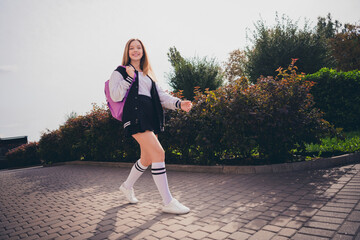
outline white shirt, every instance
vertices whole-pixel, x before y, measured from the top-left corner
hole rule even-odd
[[[112,100],[116,102],[118,101],[122,101],[125,96],[126,92],[132,83],[130,77],[125,80],[121,74],[117,71],[114,71],[110,78],[109,84],[110,96]],[[166,108],[173,110],[177,108],[176,103],[181,100],[171,95],[166,92],[155,82],[155,84],[159,97],[161,105]],[[151,97],[151,93],[150,93],[152,85],[152,80],[147,76],[140,72],[138,77],[139,81],[139,85],[138,94],[147,96]]]

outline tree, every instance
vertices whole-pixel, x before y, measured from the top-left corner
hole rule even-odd
[[[224,63],[225,67],[224,74],[225,74],[225,78],[230,82],[236,81],[238,79],[245,76],[246,75],[245,70],[245,66],[247,62],[247,57],[246,59],[245,51],[239,49],[233,50],[235,51],[230,52],[228,60]]]
[[[251,82],[255,82],[261,75],[266,76],[273,76],[277,73],[275,71],[278,67],[287,65],[292,58],[299,59],[297,63],[300,72],[313,73],[324,67],[332,67],[333,63],[331,60],[330,53],[326,43],[322,37],[312,31],[309,27],[308,23],[306,22],[303,29],[299,29],[297,22],[293,22],[290,18],[283,15],[281,22],[276,15],[276,25],[271,28],[265,25],[264,20],[259,20],[255,25],[256,28],[250,41],[253,42],[253,46],[246,49],[245,51],[248,61],[245,66],[246,72],[249,77]]]
[[[317,34],[322,37],[326,39],[326,42],[336,63],[336,67],[338,71],[349,71],[353,70],[360,69],[360,25],[354,24],[341,24],[338,20],[333,21],[330,12],[326,18],[322,17],[319,17],[316,29]]]
[[[337,33],[333,38],[329,39],[329,44],[331,48],[333,56],[336,60],[337,66],[337,70],[347,71],[356,70],[360,69],[360,25],[345,24],[341,32]]]
[[[339,29],[342,25],[338,20],[333,21],[330,13],[328,13],[327,18],[323,17],[318,17],[318,22],[316,27],[316,31],[318,35],[327,38],[325,39],[334,38]]]
[[[203,91],[208,88],[210,90],[216,89],[222,85],[223,79],[222,81],[223,76],[222,71],[220,65],[216,62],[214,58],[209,60],[205,57],[201,59],[197,57],[191,59],[187,59],[183,58],[178,50],[174,47],[169,49],[168,58],[173,68],[172,72],[168,74],[169,84],[173,89],[175,93],[183,89],[182,95],[189,100],[193,100],[194,94],[194,88],[199,87]]]

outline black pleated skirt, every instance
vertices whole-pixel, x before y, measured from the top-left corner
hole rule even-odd
[[[148,130],[153,132],[157,135],[160,131],[160,123],[157,116],[156,117],[155,108],[152,100],[151,97],[150,97],[143,95],[138,95],[138,106],[139,110],[138,123],[136,124],[132,124],[129,126],[125,128],[125,135],[128,137],[140,132],[144,132]]]

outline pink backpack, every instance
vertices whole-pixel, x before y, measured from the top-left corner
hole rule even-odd
[[[116,102],[113,101],[110,96],[109,85],[109,81],[108,79],[105,83],[105,93],[107,104],[113,117],[118,120],[121,121],[122,121],[123,114],[123,110],[127,97],[136,77],[136,73],[134,73],[134,79],[131,84],[125,95],[125,96],[122,101]],[[126,67],[124,66],[119,66],[124,68]]]

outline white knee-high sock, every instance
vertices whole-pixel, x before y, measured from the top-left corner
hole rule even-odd
[[[140,159],[133,165],[133,166],[127,179],[124,183],[124,187],[128,189],[131,189],[135,183],[138,179],[143,173],[147,168],[141,164]]]
[[[169,189],[168,184],[165,166],[165,162],[155,162],[157,163],[152,163],[152,170],[151,168],[153,178],[156,185],[165,205],[166,205],[171,202],[171,201],[173,198],[171,194]]]

